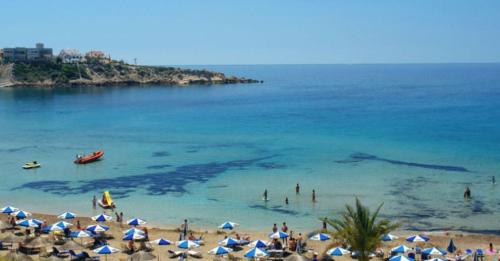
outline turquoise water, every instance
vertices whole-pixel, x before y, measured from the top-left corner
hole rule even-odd
[[[0,89],[0,205],[11,204],[28,210],[54,213],[70,210],[83,215],[96,213],[90,206],[91,197],[109,189],[126,216],[139,216],[155,224],[179,224],[188,217],[193,225],[210,229],[227,220],[241,223],[244,229],[263,229],[286,220],[293,229],[310,229],[319,227],[318,217],[338,215],[357,196],[372,207],[384,202],[383,215],[402,222],[409,228],[438,229],[495,230],[500,226],[500,185],[491,185],[491,177],[500,173],[500,64],[455,64],[451,65],[290,65],[256,66],[204,66],[225,73],[265,80],[264,84],[178,87],[149,86],[141,87],[29,89],[30,88]],[[105,160],[81,167],[71,162],[76,154],[100,149],[105,149]],[[20,165],[35,158],[44,165],[38,170],[21,170]],[[473,199],[465,203],[462,196],[466,184],[471,187]],[[268,189],[270,201],[266,203],[260,199],[264,189]],[[294,188],[298,181],[302,186],[302,195],[295,195]],[[311,201],[311,190],[316,189],[318,200],[314,205]],[[291,204],[283,204],[287,195]]]

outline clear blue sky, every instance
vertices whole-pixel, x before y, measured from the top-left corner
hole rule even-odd
[[[281,0],[205,0],[111,1],[14,1],[6,0],[0,4],[0,47],[31,46],[40,41],[58,51],[62,48],[71,47],[81,50],[98,49],[110,53],[113,57],[131,61],[135,56],[141,64],[282,64],[311,63],[410,63],[433,62],[500,62],[500,0],[492,0]]]

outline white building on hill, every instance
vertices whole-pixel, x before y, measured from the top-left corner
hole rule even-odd
[[[83,62],[84,60],[84,56],[76,49],[62,49],[58,56],[62,59],[63,63],[72,63]]]

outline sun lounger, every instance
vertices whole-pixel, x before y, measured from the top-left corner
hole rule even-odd
[[[184,255],[184,252],[180,251],[178,251],[168,250],[169,256],[169,258],[176,258],[182,255]]]
[[[59,251],[57,248],[53,247],[52,248],[52,255],[53,255],[60,258],[65,258],[70,256],[70,253],[67,251]]]
[[[196,258],[202,258],[202,256],[201,252],[199,252],[192,250],[188,250],[186,253],[190,256]]]

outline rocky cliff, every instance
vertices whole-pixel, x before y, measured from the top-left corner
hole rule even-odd
[[[109,85],[136,85],[157,84],[178,85],[201,84],[222,84],[245,83],[254,83],[259,81],[251,79],[226,76],[222,73],[205,70],[200,70],[184,69],[172,67],[150,66],[140,66],[127,64],[120,62],[98,63],[66,64],[51,62],[49,63],[33,63],[29,64],[21,63],[6,64],[0,65],[0,87],[21,86],[61,86],[84,85],[102,86]]]

